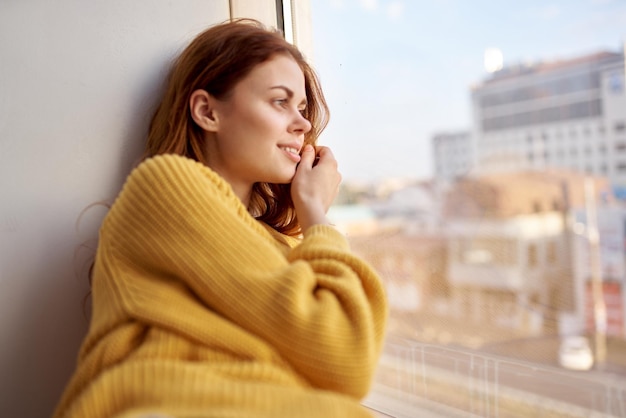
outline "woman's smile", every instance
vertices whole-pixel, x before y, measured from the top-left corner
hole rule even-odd
[[[301,159],[299,152],[299,148],[295,148],[290,146],[279,146],[279,148],[285,152],[290,159],[296,163],[299,163]]]

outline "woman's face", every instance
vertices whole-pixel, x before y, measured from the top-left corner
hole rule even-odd
[[[207,138],[208,154],[208,165],[228,181],[236,191],[249,191],[254,183],[263,182],[284,184],[291,181],[296,171],[304,141],[304,136],[311,128],[310,122],[303,117],[301,113],[306,106],[305,80],[303,73],[295,60],[285,55],[277,55],[258,65],[243,79],[237,83],[227,99],[214,101],[214,116],[217,122],[214,137]]]

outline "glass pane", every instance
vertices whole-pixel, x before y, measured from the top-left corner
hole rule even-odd
[[[390,306],[388,332],[374,387],[364,403],[383,416],[410,416],[559,417],[626,416],[626,251],[626,95],[624,91],[624,41],[626,37],[626,2],[597,0],[504,2],[494,1],[311,0],[315,63],[331,109],[331,122],[320,141],[335,151],[345,181],[329,216],[348,236],[354,249],[377,269],[386,285]]]

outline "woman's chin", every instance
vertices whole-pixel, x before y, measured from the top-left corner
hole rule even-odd
[[[268,181],[268,183],[279,184],[290,184],[292,181],[296,173],[295,169],[294,168],[293,172],[289,173],[286,172],[283,174],[275,176],[274,177],[271,181]]]
[[[284,176],[282,178],[282,182],[281,180],[280,184],[287,184],[291,183],[296,173],[296,167],[295,167],[291,170],[286,171]]]

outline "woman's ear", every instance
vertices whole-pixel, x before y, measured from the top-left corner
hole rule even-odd
[[[219,123],[214,106],[215,100],[207,91],[200,89],[193,91],[189,101],[190,110],[192,118],[198,126],[207,131],[216,133],[219,127]]]

